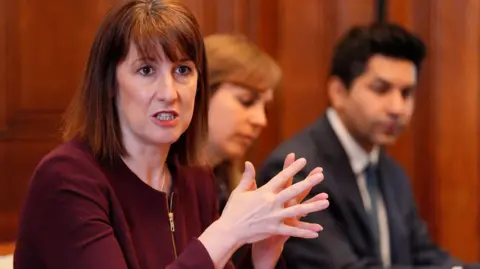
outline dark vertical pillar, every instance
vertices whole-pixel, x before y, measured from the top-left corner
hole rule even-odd
[[[375,20],[378,22],[384,22],[387,20],[387,16],[386,11],[387,0],[376,0],[375,2],[376,8],[375,6],[376,16]]]

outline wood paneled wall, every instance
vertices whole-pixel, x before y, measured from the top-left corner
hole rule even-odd
[[[409,131],[391,151],[405,167],[412,178],[420,211],[427,221],[433,236],[440,244],[457,256],[467,261],[478,261],[480,257],[480,209],[479,122],[480,32],[479,24],[480,12],[480,2],[464,0],[429,0],[425,1],[403,0],[389,0],[387,9],[387,19],[401,24],[420,35],[428,45],[428,56],[421,78],[413,125]]]
[[[433,236],[444,247],[460,258],[471,261],[480,259],[479,142],[478,82],[479,66],[479,32],[480,4],[473,0],[388,0],[386,19],[400,23],[423,37],[429,47],[428,59],[422,74],[416,112],[412,126],[390,151],[405,167],[411,177],[421,215],[427,220]],[[92,39],[100,21],[110,6],[120,0],[96,0],[70,1],[49,0],[38,2],[0,0],[0,241],[15,240],[17,217],[28,179],[40,158],[59,142],[57,130],[60,116],[79,83]],[[196,14],[205,35],[218,32],[244,33],[279,61],[284,73],[283,84],[276,94],[276,101],[269,115],[269,125],[249,154],[249,158],[258,166],[274,147],[318,118],[328,105],[325,86],[333,44],[342,32],[354,24],[372,22],[375,18],[375,0],[300,0],[182,0]]]
[[[28,181],[31,174],[41,157],[59,143],[58,127],[61,115],[81,79],[88,52],[96,29],[102,17],[114,1],[85,0],[81,1],[18,1],[0,0],[0,241],[14,240],[17,229],[18,214]]]

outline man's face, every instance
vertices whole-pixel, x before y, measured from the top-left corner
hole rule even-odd
[[[334,108],[338,111],[344,123],[349,131],[362,146],[368,149],[375,145],[389,145],[395,142],[400,133],[409,123],[414,110],[414,101],[415,97],[414,92],[417,82],[417,71],[414,63],[407,60],[397,59],[380,55],[374,55],[367,63],[365,71],[353,81],[349,90],[342,86],[331,95]]]

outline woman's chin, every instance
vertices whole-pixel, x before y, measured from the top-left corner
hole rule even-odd
[[[246,152],[246,148],[239,145],[229,145],[228,149],[226,149],[227,155],[231,159],[237,159],[242,158],[245,156]]]
[[[148,140],[151,144],[158,145],[169,145],[173,144],[178,141],[178,140],[180,136],[178,135],[168,134],[170,135],[164,135],[160,136],[160,135],[153,137],[149,137]]]

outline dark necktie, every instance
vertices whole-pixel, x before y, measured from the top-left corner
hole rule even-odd
[[[371,223],[371,227],[374,237],[374,243],[375,241],[377,251],[379,251],[379,236],[378,213],[378,205],[377,201],[379,196],[379,187],[377,170],[377,166],[371,164],[365,168],[365,174],[367,190],[369,194],[371,203],[371,209],[367,213],[369,217]]]

